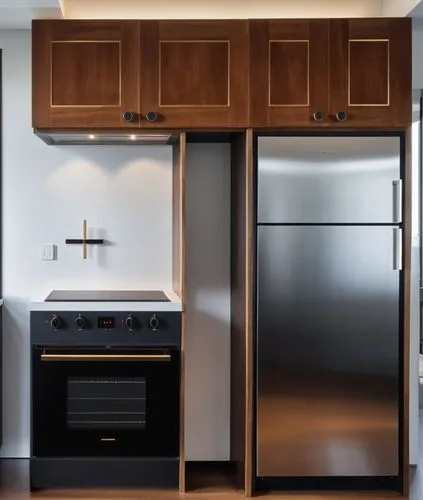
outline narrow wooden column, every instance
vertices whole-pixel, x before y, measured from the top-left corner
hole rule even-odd
[[[246,256],[245,272],[246,276],[245,306],[246,338],[246,418],[245,441],[246,458],[245,469],[245,492],[247,496],[252,496],[254,492],[253,481],[253,424],[254,420],[253,416],[254,372],[254,347],[253,324],[253,292],[255,257],[254,244],[255,240],[254,217],[254,166],[253,143],[253,133],[252,129],[248,129],[246,133],[246,220],[245,228]]]
[[[173,200],[172,204],[173,214],[173,230],[173,289],[178,294],[182,301],[183,308],[182,317],[182,326],[180,368],[180,457],[179,480],[179,488],[180,492],[185,492],[185,410],[185,324],[186,326],[184,304],[185,294],[185,189],[186,147],[186,132],[181,132],[178,143],[173,148]]]
[[[253,195],[253,133],[250,128],[245,134],[240,134],[235,137],[232,144],[231,187],[231,279],[232,283],[231,298],[231,459],[236,464],[236,485],[250,497],[253,492],[252,465],[253,453],[253,368],[252,295],[254,258]]]
[[[403,327],[403,385],[403,419],[400,423],[402,426],[402,453],[403,495],[408,497],[409,491],[409,408],[410,395],[409,393],[410,379],[409,373],[410,369],[410,336],[411,292],[410,288],[411,284],[411,256],[412,234],[412,157],[411,138],[412,132],[411,127],[406,131],[405,140],[405,175],[404,196],[405,200],[404,209],[403,249],[404,255],[403,263],[404,281],[404,293],[403,316],[404,320]]]

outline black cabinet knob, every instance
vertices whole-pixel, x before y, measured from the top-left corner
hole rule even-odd
[[[75,320],[75,325],[78,329],[82,329],[84,328],[86,324],[86,320],[82,315],[78,315],[78,316]]]
[[[145,115],[145,119],[148,121],[153,122],[158,120],[159,116],[157,112],[150,111]]]
[[[123,117],[124,121],[129,123],[134,121],[135,119],[135,114],[133,112],[127,111],[123,113]]]
[[[56,330],[61,328],[62,325],[62,321],[60,317],[54,314],[50,322],[51,327]]]
[[[319,110],[313,113],[313,118],[314,120],[319,122],[323,120],[324,116],[323,112]]]
[[[125,324],[128,329],[128,330],[132,331],[132,330],[136,329],[137,321],[133,316],[129,315],[125,320]]]
[[[156,331],[159,327],[159,320],[155,314],[154,313],[149,322],[150,328],[154,331]]]
[[[337,120],[343,122],[341,121],[345,121],[347,119],[347,115],[345,111],[340,111],[336,112],[336,116],[335,114]]]

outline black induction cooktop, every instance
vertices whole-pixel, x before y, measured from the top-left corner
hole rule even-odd
[[[157,290],[53,290],[44,301],[49,302],[64,302],[68,301],[75,302],[159,302],[169,302],[170,300],[163,291]]]

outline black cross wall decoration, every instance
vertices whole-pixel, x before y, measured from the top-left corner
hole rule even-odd
[[[87,222],[84,218],[83,223],[83,235],[82,239],[66,239],[65,242],[67,244],[82,244],[83,246],[83,259],[87,259],[87,245],[103,245],[105,240],[101,239],[87,239]]]

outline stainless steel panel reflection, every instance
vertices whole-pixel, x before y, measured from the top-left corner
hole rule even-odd
[[[260,226],[258,233],[257,446],[257,476],[313,476],[396,475],[398,471],[398,391],[399,273],[393,269],[393,231],[391,227],[351,226]]]
[[[384,223],[395,222],[397,207],[396,188],[392,183],[400,178],[400,142],[398,137],[258,137],[258,222],[299,223],[303,222],[346,223]]]

